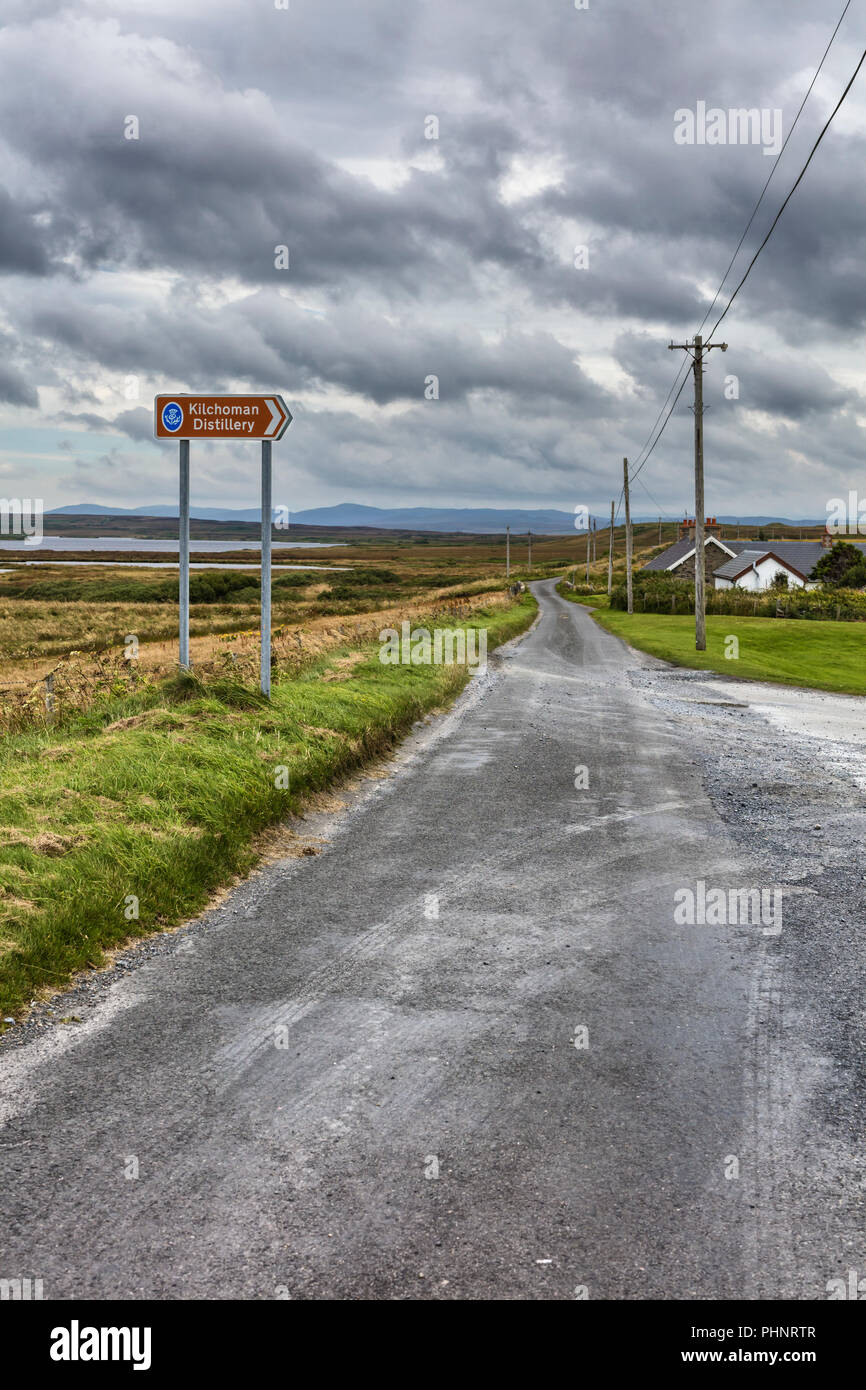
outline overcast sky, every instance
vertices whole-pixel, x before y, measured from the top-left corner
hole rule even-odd
[[[281,391],[296,419],[275,450],[275,502],[296,509],[346,500],[382,505],[606,507],[619,492],[623,454],[637,458],[683,357],[666,349],[698,329],[774,160],[759,143],[678,144],[676,112],[706,107],[779,110],[786,136],[843,5],[790,0],[736,0],[700,7],[656,0],[485,0],[276,0],[0,0],[0,495],[124,505],[176,501],[176,446],[152,441],[152,396],[161,391]],[[707,512],[824,516],[827,499],[859,487],[864,495],[864,313],[866,309],[866,68],[722,327],[730,350],[709,355],[705,379]],[[866,32],[866,0],[854,0],[734,270],[743,270],[859,59]],[[691,382],[634,491],[637,512],[692,508]],[[246,507],[257,504],[257,445],[195,443],[192,447],[192,502]],[[429,377],[439,378],[439,400],[424,399]],[[275,268],[278,247],[289,247],[289,269]],[[727,377],[738,378],[739,399],[726,398]]]

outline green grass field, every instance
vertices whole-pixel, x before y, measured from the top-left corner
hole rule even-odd
[[[590,595],[577,594],[569,590],[562,582],[556,586],[556,592],[562,597],[568,601],[582,605],[597,608],[606,608],[610,605],[606,592]]]
[[[301,809],[308,797],[388,749],[422,714],[449,701],[469,679],[465,666],[382,666],[376,645],[333,652],[302,674],[277,676],[270,702],[253,689],[224,679],[202,683],[190,676],[176,676],[139,694],[113,700],[58,727],[7,736],[0,745],[0,1016],[21,1011],[39,988],[62,986],[74,971],[102,965],[104,949],[178,922],[202,909],[215,889],[250,870],[258,858],[253,837]],[[535,600],[528,594],[510,606],[481,609],[459,627],[486,627],[489,649],[524,631],[536,614]]]
[[[628,614],[618,610],[604,610],[595,615],[598,622],[631,645],[677,665],[716,671],[729,677],[769,681],[857,695],[866,694],[866,623],[859,623],[722,616],[707,616],[707,652],[694,651],[694,617],[650,614]],[[730,635],[738,639],[739,653],[738,659],[725,658],[726,640]]]

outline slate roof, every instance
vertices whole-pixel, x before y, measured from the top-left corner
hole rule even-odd
[[[825,550],[820,541],[797,541],[757,542],[753,540],[731,540],[725,539],[722,543],[726,548],[735,552],[735,556],[717,568],[713,574],[724,579],[735,579],[753,564],[770,554],[800,577],[806,580]],[[694,545],[693,540],[685,539],[677,542],[644,566],[644,570],[659,571],[667,570],[690,553]],[[859,550],[866,556],[866,542],[850,542]]]
[[[752,564],[764,558],[769,553],[767,549],[758,549],[754,550],[744,549],[737,555],[715,570],[713,577],[718,577],[734,580],[746,571],[751,568]]]
[[[694,538],[685,538],[676,542],[659,555],[652,559],[643,567],[643,571],[664,571],[670,569],[677,561],[682,559],[694,549]],[[749,541],[730,541],[726,539],[720,543],[727,550],[737,553],[749,545]],[[716,538],[706,537],[706,543],[715,542]]]

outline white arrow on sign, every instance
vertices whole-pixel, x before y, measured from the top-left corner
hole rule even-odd
[[[285,412],[274,398],[266,398],[265,403],[269,408],[271,415],[271,422],[266,431],[266,436],[276,431],[282,423],[285,417]]]
[[[268,408],[271,418],[261,437],[268,439],[279,439],[292,421],[293,417],[280,396],[261,398],[263,403]]]

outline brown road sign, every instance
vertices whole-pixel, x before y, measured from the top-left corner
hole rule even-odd
[[[206,439],[221,438],[271,440],[279,439],[292,421],[292,416],[280,395],[275,394],[259,396],[229,395],[178,395],[157,395],[154,407],[154,435],[160,439]]]

